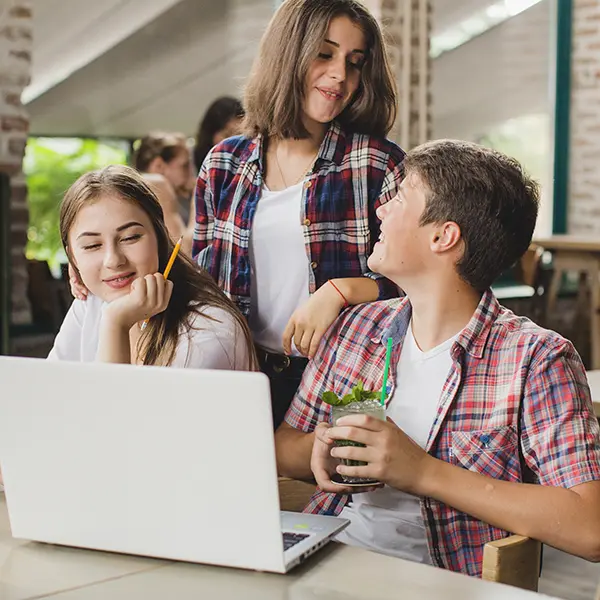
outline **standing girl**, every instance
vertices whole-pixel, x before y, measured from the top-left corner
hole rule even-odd
[[[282,420],[296,390],[308,359],[315,354],[320,339],[343,307],[398,295],[394,284],[368,271],[367,259],[379,234],[377,208],[395,196],[402,177],[403,151],[386,137],[396,117],[396,92],[379,26],[373,16],[356,0],[286,0],[276,12],[265,34],[245,91],[245,135],[231,138],[213,148],[203,163],[196,186],[196,222],[192,254],[247,317],[257,347],[261,369],[270,377],[275,427]]]

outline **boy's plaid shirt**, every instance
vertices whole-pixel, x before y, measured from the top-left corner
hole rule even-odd
[[[546,330],[500,306],[492,292],[486,291],[470,321],[451,348],[453,365],[443,387],[436,417],[425,450],[439,459],[496,479],[568,488],[600,478],[600,451],[598,422],[595,417],[584,367],[572,344],[554,332]],[[300,387],[286,417],[286,423],[297,429],[310,433],[319,422],[330,420],[330,407],[320,401],[323,391],[332,390],[340,397],[361,379],[366,389],[381,390],[387,338],[391,336],[394,341],[388,388],[391,398],[403,341],[411,318],[411,307],[407,297],[357,306],[343,313],[323,339],[315,359],[309,363]],[[432,562],[438,566],[474,576],[481,576],[483,547],[487,542],[508,536],[508,532],[493,527],[431,498],[422,498],[421,505]],[[344,496],[317,492],[305,510],[314,513],[339,514],[347,500]]]
[[[398,289],[386,279],[369,272],[366,262],[379,235],[379,221],[375,213],[377,208],[394,197],[402,179],[403,151],[391,141],[363,135],[346,133],[335,123],[330,126],[321,146],[313,169],[304,182],[302,209],[299,219],[303,223],[310,293],[331,279],[366,275],[378,281],[381,299],[398,296]],[[198,264],[209,272],[224,292],[234,300],[244,315],[250,316],[251,271],[249,245],[252,223],[263,188],[263,140],[260,135],[255,139],[237,136],[220,143],[209,153],[200,170],[195,193],[196,219],[192,253]]]

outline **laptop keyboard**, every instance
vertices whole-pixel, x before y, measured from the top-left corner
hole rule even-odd
[[[297,533],[287,532],[283,532],[283,537],[284,551],[285,551],[296,545],[298,543],[309,536],[309,534]]]

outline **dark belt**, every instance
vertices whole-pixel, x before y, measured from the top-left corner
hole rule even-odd
[[[301,376],[307,365],[308,359],[304,357],[295,357],[269,351],[256,345],[256,350],[261,370],[266,371],[272,371],[276,373],[281,373],[285,372],[291,375],[296,375]]]

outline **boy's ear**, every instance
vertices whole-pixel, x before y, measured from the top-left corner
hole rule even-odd
[[[459,225],[451,220],[436,227],[433,234],[431,243],[433,251],[437,253],[447,252],[456,248],[460,243],[462,239],[462,234]]]

